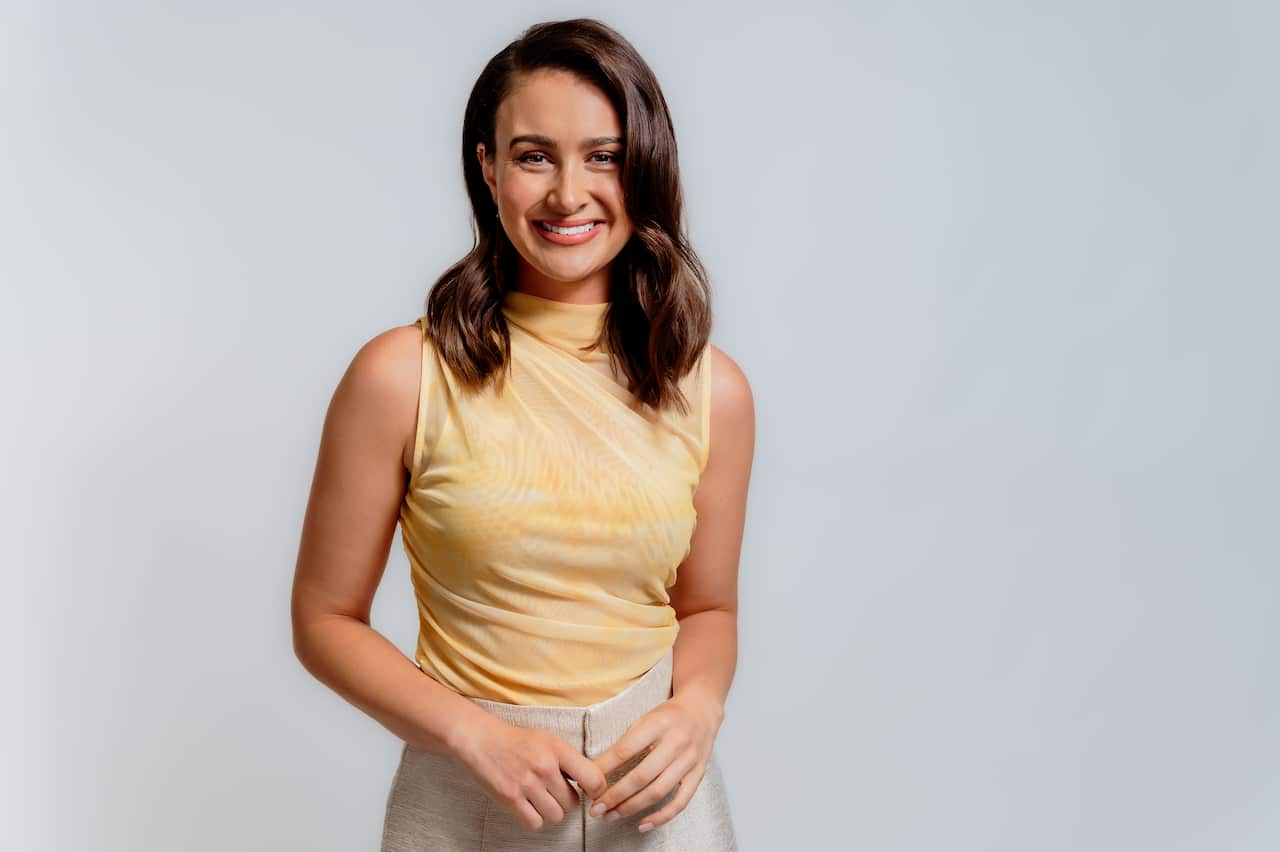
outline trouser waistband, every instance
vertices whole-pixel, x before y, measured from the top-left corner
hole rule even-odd
[[[594,759],[620,738],[633,723],[672,696],[673,650],[669,648],[657,664],[621,692],[603,701],[583,707],[577,707],[511,704],[473,697],[467,698],[492,714],[515,726],[547,730],[567,740],[586,756]],[[642,752],[633,758],[610,773],[610,783],[631,768],[646,752]]]

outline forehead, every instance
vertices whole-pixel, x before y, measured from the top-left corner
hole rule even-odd
[[[517,75],[512,89],[497,109],[495,130],[500,141],[522,134],[540,134],[568,143],[589,137],[609,135],[623,136],[617,114],[605,93],[596,86],[569,72],[544,69],[529,73]]]

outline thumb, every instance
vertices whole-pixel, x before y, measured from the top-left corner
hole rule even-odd
[[[604,772],[590,759],[580,753],[566,741],[561,751],[560,762],[562,771],[574,780],[586,795],[594,799],[603,794],[608,786]]]

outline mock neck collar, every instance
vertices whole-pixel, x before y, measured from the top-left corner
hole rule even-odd
[[[508,321],[549,344],[582,358],[590,354],[579,351],[580,347],[591,345],[601,333],[610,302],[590,303],[571,303],[551,299],[516,290],[509,290],[503,296],[502,310]],[[605,342],[597,352],[607,352],[608,348]]]

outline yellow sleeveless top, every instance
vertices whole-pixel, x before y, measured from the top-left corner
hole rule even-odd
[[[692,499],[707,460],[710,418],[710,346],[680,385],[690,403],[689,414],[640,406],[612,365],[606,349],[579,353],[602,329],[608,303],[571,304],[512,290],[501,305],[511,334],[511,366],[501,393],[493,382],[480,392],[465,390],[438,355],[421,316],[415,323],[423,330],[421,387],[411,476],[398,518],[420,619],[415,661],[421,670],[460,694],[514,704],[585,706],[618,694],[656,664],[675,641],[679,625],[668,592],[689,549],[697,518]]]

